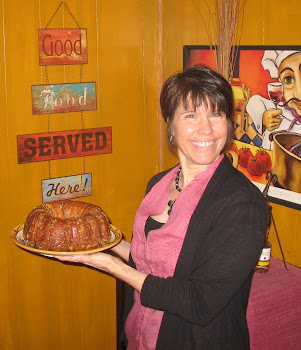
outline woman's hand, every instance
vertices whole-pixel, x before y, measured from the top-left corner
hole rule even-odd
[[[147,274],[138,271],[124,263],[120,258],[106,253],[100,252],[101,253],[90,254],[61,256],[54,256],[54,258],[64,262],[64,261],[77,263],[81,263],[95,268],[108,273],[125,282],[130,285],[140,293]]]
[[[114,257],[109,254],[100,252],[98,253],[91,254],[71,255],[65,255],[55,256],[53,257],[61,261],[65,261],[69,262],[80,263],[90,266],[105,272],[111,273],[109,267],[109,266],[113,264],[113,258]]]

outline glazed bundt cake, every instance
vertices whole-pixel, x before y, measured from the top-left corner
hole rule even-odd
[[[110,241],[111,236],[109,220],[105,212],[99,206],[81,201],[61,200],[60,201],[50,202],[34,208],[29,214],[24,225],[23,236],[24,240],[39,249],[53,251],[68,252],[88,250],[97,248]]]

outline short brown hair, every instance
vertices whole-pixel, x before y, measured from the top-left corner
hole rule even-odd
[[[181,101],[186,109],[190,101],[196,108],[204,104],[206,108],[212,109],[213,111],[224,112],[226,116],[228,124],[228,135],[227,142],[223,150],[224,151],[233,138],[233,96],[231,86],[225,78],[216,72],[205,66],[197,66],[173,75],[165,81],[162,88],[160,98],[160,105],[163,117],[167,124],[167,128],[166,137],[169,148],[174,152],[174,146],[170,140],[171,132],[171,126],[176,110],[181,103]]]

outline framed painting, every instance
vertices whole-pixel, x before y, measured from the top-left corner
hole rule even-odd
[[[273,178],[268,189],[269,201],[301,210],[301,46],[240,46],[236,51],[235,62],[233,72],[232,87],[234,99],[234,138],[227,152],[235,167],[247,176],[263,192],[268,182]],[[183,46],[183,59],[184,69],[200,65],[204,65],[214,69],[213,62],[217,51],[207,46]]]

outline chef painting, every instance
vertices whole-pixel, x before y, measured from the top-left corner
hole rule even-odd
[[[233,73],[232,86],[235,103],[234,120],[234,138],[229,147],[227,154],[235,167],[244,174],[262,190],[267,183],[268,176],[276,175],[277,181],[272,184],[269,194],[271,200],[286,205],[301,209],[301,46],[240,46],[237,52]],[[187,46],[184,52],[184,67],[190,67],[201,64],[214,68],[212,51],[208,47]]]
[[[253,122],[253,126],[262,137],[262,147],[268,150],[273,150],[273,142],[272,135],[277,132],[281,131],[290,132],[301,134],[301,51],[277,50],[265,50],[261,62],[263,69],[269,71],[271,79],[280,81],[277,87],[277,83],[272,84],[272,90],[269,94],[270,100],[259,95],[253,95],[249,100],[247,104],[246,109]],[[282,97],[277,102],[277,93]],[[283,89],[277,92],[277,88]],[[273,88],[275,90],[273,96]]]

